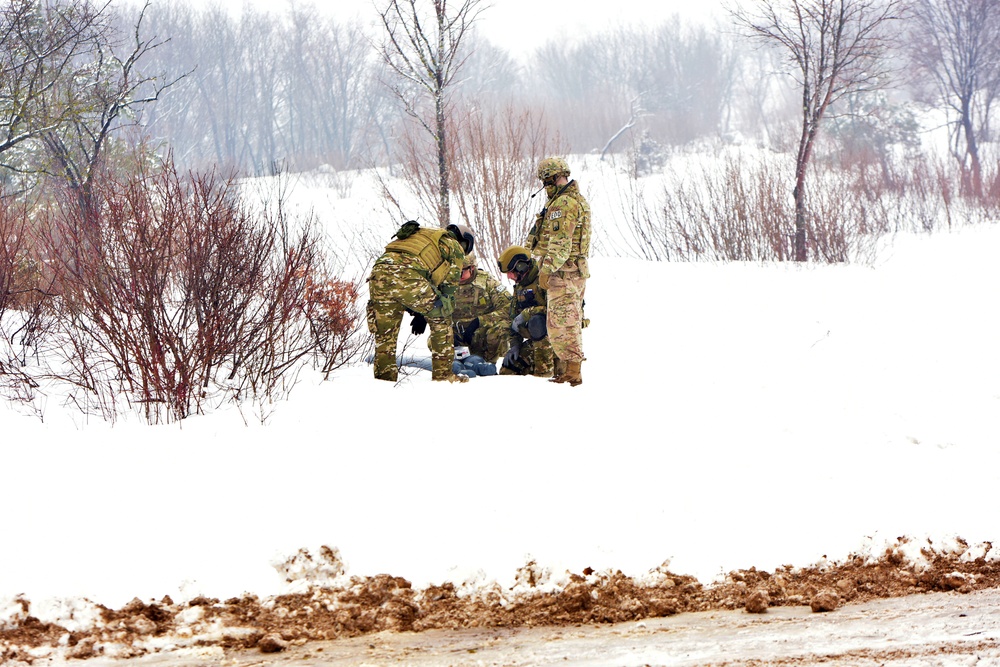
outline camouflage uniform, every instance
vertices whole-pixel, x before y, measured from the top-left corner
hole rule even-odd
[[[367,306],[368,328],[375,336],[376,352],[374,360],[375,379],[397,381],[396,347],[403,315],[407,310],[424,315],[430,330],[428,343],[432,356],[432,380],[445,380],[451,376],[454,350],[451,328],[451,313],[454,307],[453,296],[459,281],[465,252],[457,240],[445,230],[420,228],[410,237],[388,243],[385,253],[376,260],[368,280],[370,299]],[[425,250],[418,255],[411,251],[422,245]]]
[[[511,296],[507,289],[487,272],[479,270],[476,266],[475,257],[466,257],[466,266],[471,266],[474,272],[472,281],[465,283],[460,283],[455,294],[455,309],[452,315],[454,340],[455,344],[468,346],[471,355],[478,355],[491,364],[506,352],[509,344],[509,323],[508,314],[510,310]]]
[[[502,366],[500,370],[500,375],[532,375],[538,377],[551,377],[553,373],[553,350],[548,337],[533,341],[526,327],[515,333],[510,327],[513,321],[520,314],[526,323],[533,315],[546,315],[546,293],[538,283],[539,266],[536,260],[532,260],[531,267],[514,286],[514,296],[510,308],[510,316],[507,322],[507,329],[511,342],[522,341],[519,359],[511,364]]]
[[[547,307],[547,324],[549,339],[554,353],[561,362],[582,362],[584,358],[582,343],[583,309],[586,281],[589,276],[588,260],[591,232],[590,207],[574,179],[561,188],[547,186],[548,202],[529,233],[525,245],[540,262],[540,272],[548,274]]]

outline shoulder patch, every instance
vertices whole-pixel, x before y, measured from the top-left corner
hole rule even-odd
[[[564,215],[562,210],[555,210],[550,213],[548,217],[549,220],[555,220],[560,218]]]

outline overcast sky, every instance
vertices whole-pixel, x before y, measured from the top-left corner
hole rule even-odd
[[[620,24],[656,23],[676,14],[689,18],[703,20],[722,15],[722,0],[584,0],[560,3],[531,0],[493,0],[480,17],[477,26],[490,41],[512,52],[546,41],[552,34],[594,31]],[[317,10],[342,18],[358,17],[365,21],[371,20],[376,14],[375,6],[381,6],[385,0],[321,0],[315,3]],[[261,9],[280,10],[290,1],[303,4],[300,0],[217,0],[237,11],[247,3]]]

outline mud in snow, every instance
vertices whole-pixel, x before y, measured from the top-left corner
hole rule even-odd
[[[903,539],[876,558],[858,555],[839,563],[806,568],[783,567],[775,571],[737,570],[711,586],[663,568],[638,581],[617,572],[592,572],[588,567],[553,586],[545,570],[530,562],[516,574],[517,585],[505,590],[494,584],[464,591],[449,583],[417,590],[405,579],[388,575],[342,578],[337,583],[309,584],[300,592],[263,599],[251,595],[223,600],[201,597],[177,604],[169,598],[132,602],[117,610],[79,600],[62,623],[44,622],[32,614],[32,601],[20,597],[0,618],[0,663],[7,665],[46,665],[85,661],[89,666],[122,664],[175,665],[338,665],[342,664],[483,665],[585,664],[589,665],[956,664],[1000,664],[1000,557],[988,543],[972,547],[958,539],[959,549],[918,548]],[[313,555],[304,550],[286,562],[287,573],[342,571],[337,550],[325,548]]]

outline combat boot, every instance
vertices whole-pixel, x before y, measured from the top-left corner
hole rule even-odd
[[[566,363],[557,357],[554,357],[553,373],[552,378],[553,381],[559,381],[556,379],[565,374],[566,370]]]
[[[558,375],[549,381],[559,383],[567,383],[574,387],[582,384],[581,362],[565,362],[565,370],[562,374]]]

